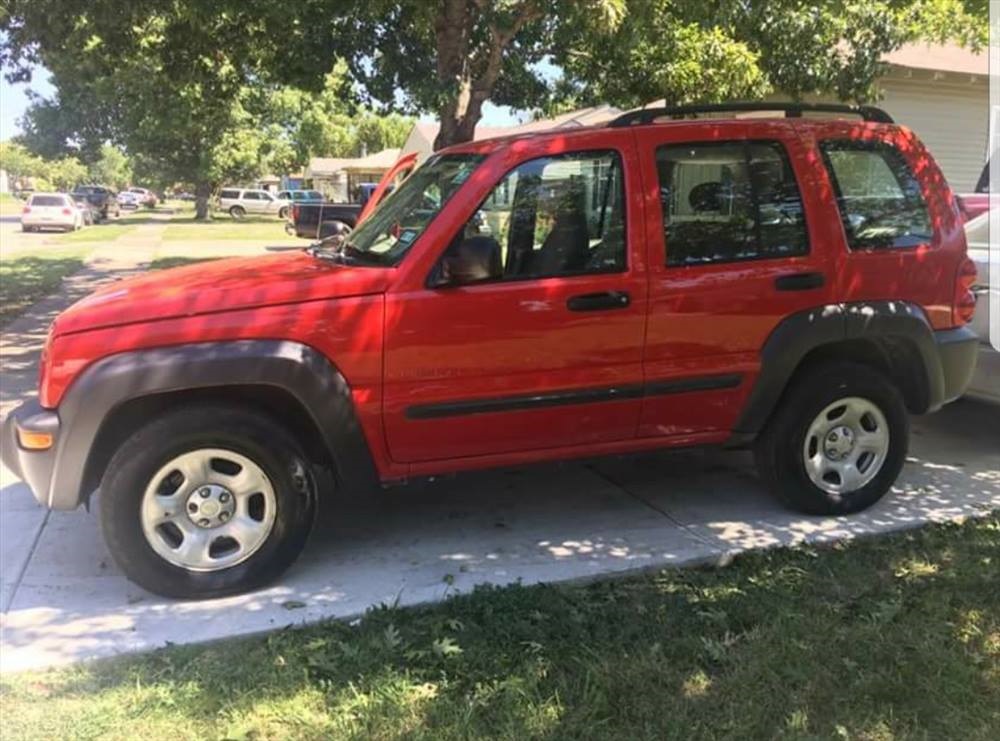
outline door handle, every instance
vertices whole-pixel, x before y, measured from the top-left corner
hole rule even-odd
[[[595,311],[627,308],[631,302],[628,292],[618,291],[603,292],[577,295],[569,298],[567,302],[567,308],[571,311]]]
[[[822,287],[825,282],[824,274],[817,272],[806,272],[780,276],[775,279],[775,288],[779,291],[797,291],[810,290]]]

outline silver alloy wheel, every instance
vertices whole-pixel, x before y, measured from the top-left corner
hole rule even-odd
[[[847,397],[829,405],[817,415],[806,433],[803,450],[805,470],[813,484],[830,494],[846,494],[859,490],[872,481],[881,469],[888,455],[890,440],[888,422],[879,407],[869,400],[857,397]]]
[[[260,467],[247,457],[229,450],[206,448],[181,454],[160,468],[150,481],[143,496],[140,515],[143,532],[149,544],[158,555],[173,565],[190,571],[207,572],[229,568],[246,560],[262,546],[273,529],[276,513],[276,499],[272,483]]]

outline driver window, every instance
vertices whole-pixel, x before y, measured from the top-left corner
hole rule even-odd
[[[524,279],[623,271],[627,265],[624,220],[624,191],[620,158],[614,151],[587,151],[535,159],[522,164],[507,174],[493,189],[452,244],[445,259],[446,272],[452,267],[450,278],[454,282]]]

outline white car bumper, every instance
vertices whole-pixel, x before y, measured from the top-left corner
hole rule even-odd
[[[50,227],[53,228],[73,228],[79,221],[81,217],[75,214],[65,215],[61,214],[50,216],[31,214],[24,214],[21,218],[21,225],[29,227],[38,228]]]

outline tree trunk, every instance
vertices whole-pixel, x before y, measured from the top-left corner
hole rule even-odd
[[[437,76],[440,83],[452,89],[452,93],[438,109],[440,128],[434,142],[435,151],[445,147],[473,140],[476,126],[482,116],[482,106],[491,96],[500,74],[505,50],[524,26],[542,17],[543,13],[533,0],[523,0],[513,8],[513,20],[502,29],[493,21],[484,20],[494,12],[493,0],[442,0],[435,24],[435,38],[437,50]],[[473,50],[471,41],[477,20],[487,22],[489,41]]]
[[[209,202],[212,192],[212,187],[210,183],[203,182],[196,184],[195,191],[195,220],[205,220],[209,219]]]
[[[445,104],[439,111],[439,117],[441,125],[434,142],[434,151],[453,145],[474,140],[475,128],[482,116],[482,106],[484,99],[480,100],[474,95],[463,89],[458,98]]]

